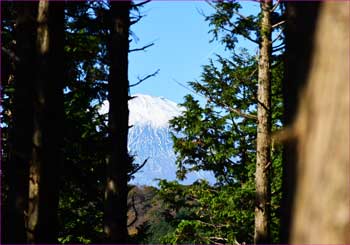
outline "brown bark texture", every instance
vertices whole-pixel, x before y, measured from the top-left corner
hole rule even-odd
[[[350,49],[349,26],[350,21],[349,2],[324,2],[322,3],[288,3],[287,58],[285,95],[287,119],[291,133],[286,143],[285,154],[286,171],[284,177],[286,183],[285,190],[290,197],[284,199],[283,207],[285,222],[284,242],[295,244],[350,244],[350,183],[349,142],[349,83],[350,79],[349,72],[350,65],[349,60]]]
[[[62,162],[62,130],[63,108],[63,48],[64,28],[63,24],[64,18],[63,2],[52,2],[43,0],[39,2],[37,21],[37,37],[36,44],[37,60],[36,77],[34,87],[33,115],[34,121],[32,144],[32,159],[30,163],[29,176],[29,196],[27,226],[27,241],[30,243],[57,243],[57,218],[59,182],[59,173]]]
[[[128,181],[127,170],[130,163],[127,146],[128,126],[128,119],[129,115],[128,106],[129,91],[128,72],[129,31],[130,21],[129,13],[131,4],[128,2],[111,2],[111,14],[112,18],[110,40],[109,45],[111,66],[110,64],[109,93],[109,140],[110,154],[107,160],[107,180],[105,190],[104,232],[108,242],[115,243],[126,243],[128,238],[127,227],[127,196],[128,190],[127,183]]]
[[[32,117],[32,110],[31,103],[33,96],[33,87],[35,76],[33,72],[35,69],[35,40],[36,36],[35,34],[37,3],[29,2],[15,5],[18,15],[16,22],[16,55],[18,58],[15,71],[15,79],[14,83],[15,91],[14,95],[13,124],[10,129],[10,138],[9,161],[6,165],[8,169],[8,182],[9,188],[3,223],[5,227],[2,242],[7,243],[26,243],[25,221],[25,214],[28,202],[28,180],[29,164],[31,157]]]
[[[262,17],[260,31],[261,35],[259,60],[258,79],[258,92],[257,96],[258,100],[258,109],[257,114],[258,118],[257,133],[257,148],[256,171],[255,175],[256,191],[255,223],[254,242],[255,244],[264,243],[269,243],[270,239],[269,234],[270,212],[270,192],[269,171],[268,167],[270,164],[270,144],[271,122],[271,96],[270,66],[271,64],[271,23],[270,12],[272,8],[272,2],[267,0],[262,2],[261,3],[261,7]]]

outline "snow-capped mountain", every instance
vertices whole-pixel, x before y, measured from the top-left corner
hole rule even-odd
[[[174,102],[169,100],[162,97],[156,97],[148,95],[136,94],[132,96],[136,97],[129,101],[129,108],[130,112],[129,119],[129,125],[150,125],[155,128],[164,128],[168,127],[168,121],[181,113],[182,108]]]
[[[129,125],[134,125],[129,131],[128,147],[131,154],[135,155],[135,159],[137,163],[141,163],[148,158],[146,165],[137,173],[131,183],[141,185],[151,185],[156,186],[158,182],[156,179],[176,180],[176,166],[175,162],[176,158],[170,133],[169,120],[181,114],[182,108],[174,102],[164,98],[141,94],[135,94],[133,99],[129,101]],[[213,183],[214,176],[208,172],[190,173],[187,178],[182,183],[187,184],[191,183],[198,179],[206,179]],[[103,105],[102,112],[108,112],[108,102]]]

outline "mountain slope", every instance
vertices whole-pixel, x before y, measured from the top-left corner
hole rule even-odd
[[[173,147],[168,121],[174,117],[180,115],[182,110],[176,103],[164,98],[140,94],[134,94],[135,98],[129,101],[129,108],[130,112],[129,119],[129,125],[134,125],[129,131],[128,147],[131,154],[135,156],[136,163],[141,163],[148,158],[148,162],[135,176],[131,183],[141,185],[157,185],[157,179],[176,180],[176,166],[175,164],[176,158]],[[181,183],[189,184],[200,178],[203,178],[213,182],[213,175],[208,172],[189,173],[187,178]],[[103,112],[107,112],[107,108],[103,108]]]

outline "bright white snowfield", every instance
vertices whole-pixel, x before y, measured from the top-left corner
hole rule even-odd
[[[135,94],[131,96],[136,97],[129,101],[129,125],[149,125],[153,127],[161,128],[169,126],[169,121],[176,116],[180,115],[181,111],[182,111],[181,107],[174,102],[162,97],[159,97],[142,94]],[[109,105],[108,101],[105,101],[100,111],[103,114],[108,112]]]
[[[129,108],[130,112],[129,119],[129,125],[143,125],[148,124],[154,127],[169,127],[169,120],[181,114],[181,108],[174,102],[169,100],[162,97],[156,97],[148,95],[138,94],[134,94],[135,98],[129,101]]]
[[[136,163],[141,163],[148,158],[148,162],[139,172],[135,174],[131,183],[141,185],[149,185],[156,186],[158,182],[156,179],[176,180],[176,157],[173,148],[173,143],[171,137],[171,130],[169,127],[169,120],[181,114],[182,108],[174,102],[164,98],[141,94],[134,94],[135,98],[129,101],[129,124],[134,126],[129,129],[128,144],[130,154],[134,155]],[[195,173],[188,174],[187,179],[180,183],[189,184],[199,179],[207,179],[211,184],[215,181],[212,173],[200,171]],[[102,113],[108,113],[108,101],[106,101],[100,111]]]

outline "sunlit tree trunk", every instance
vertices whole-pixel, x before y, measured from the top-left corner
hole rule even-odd
[[[108,242],[117,243],[125,243],[128,237],[127,228],[127,195],[128,191],[127,184],[128,179],[127,174],[127,170],[130,163],[127,146],[128,128],[128,91],[129,87],[128,74],[129,29],[130,23],[129,13],[131,2],[111,2],[111,15],[112,19],[109,48],[111,65],[110,66],[109,91],[109,146],[110,154],[107,160],[107,179],[105,191],[105,200],[104,231]]]
[[[8,168],[8,182],[9,186],[7,207],[3,225],[5,226],[5,231],[3,239],[4,243],[26,243],[25,222],[25,214],[28,202],[28,180],[29,164],[31,156],[32,118],[32,108],[31,104],[33,93],[33,87],[35,76],[35,44],[35,35],[37,3],[31,2],[25,2],[16,8],[18,16],[16,22],[16,54],[18,61],[16,65],[14,86],[15,90],[14,96],[13,125],[10,125],[10,138],[9,157]]]
[[[63,24],[64,16],[62,2],[51,2],[42,0],[39,4],[37,22],[37,44],[36,48],[37,54],[37,74],[34,89],[34,100],[33,104],[34,112],[34,123],[32,160],[30,164],[29,181],[29,198],[27,228],[27,236],[28,242],[43,243],[57,243],[57,222],[58,192],[59,174],[62,158],[62,129],[63,107],[63,39],[64,28]]]
[[[287,184],[285,189],[290,198],[285,198],[284,209],[286,226],[281,229],[288,229],[284,236],[284,242],[295,244],[319,243],[328,244],[350,244],[350,186],[349,141],[349,115],[350,111],[349,90],[349,51],[349,28],[350,18],[348,2],[325,2],[323,3],[288,3],[287,58],[287,68],[285,94],[287,119],[290,125],[285,137],[286,143],[285,163],[286,167],[284,178]]]
[[[260,29],[260,34],[261,34],[259,46],[260,46],[258,76],[258,104],[257,143],[257,153],[255,181],[256,181],[256,196],[255,219],[255,226],[254,241],[256,244],[261,243],[269,243],[270,209],[270,184],[269,177],[270,153],[271,114],[271,79],[270,75],[271,57],[271,17],[272,1],[268,0],[261,2],[261,11],[262,17]]]

